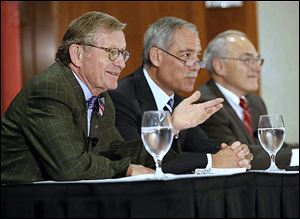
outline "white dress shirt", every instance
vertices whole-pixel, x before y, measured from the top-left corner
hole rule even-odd
[[[221,85],[217,83],[216,84],[217,86],[220,90],[224,96],[236,113],[241,120],[243,121],[244,117],[243,112],[243,108],[238,104],[240,104],[240,97],[238,97],[238,96],[231,91]],[[246,98],[243,95],[241,98],[242,98],[247,102]]]
[[[75,77],[79,83],[84,93],[85,99],[86,101],[93,96],[92,95],[92,94],[84,82],[72,71]],[[88,130],[87,134],[89,137],[90,131],[90,125],[91,115],[93,111],[93,109],[87,109],[87,124],[88,122],[87,126]]]

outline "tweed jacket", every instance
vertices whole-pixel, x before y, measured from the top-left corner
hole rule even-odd
[[[117,89],[109,92],[114,104],[116,111],[116,126],[123,137],[127,140],[131,140],[141,135],[141,124],[143,112],[150,110],[157,110],[157,108],[155,100],[149,85],[143,73],[143,68],[139,67],[134,73],[119,81],[119,85]],[[195,128],[191,128],[180,132],[179,142],[174,139],[172,147],[174,150],[180,153],[180,157],[177,157],[177,161],[174,160],[173,163],[166,163],[163,167],[164,171],[179,173],[184,172],[185,167],[193,170],[196,168],[204,168],[207,164],[207,160],[206,153],[215,153],[221,148],[216,142],[209,139],[205,133],[198,127]],[[180,103],[182,99],[179,95],[175,94],[174,97],[174,108]]]
[[[99,139],[91,149],[87,136],[87,113],[85,100],[83,92],[71,69],[59,63],[55,63],[28,83],[19,93],[12,102],[10,106],[1,119],[1,183],[17,183],[47,180],[76,180],[110,178],[125,176],[130,163],[148,165],[153,165],[152,157],[148,155],[143,147],[140,139],[125,143],[115,126],[115,110],[108,94],[104,92],[105,104],[104,116],[98,116],[92,112],[90,131],[90,136]]]
[[[250,113],[252,118],[252,128],[254,132],[254,138],[250,136],[245,127],[242,120],[240,119],[213,80],[209,80],[207,83],[202,85],[199,89],[201,93],[200,101],[202,102],[210,100],[219,97],[224,98],[223,108],[212,116],[202,124],[200,126],[205,130],[209,137],[210,137],[218,142],[232,143],[234,141],[239,141],[249,146],[250,150],[254,156],[254,158],[251,163],[253,169],[266,169],[270,164],[270,160],[269,156],[260,145],[257,134],[259,117],[260,115],[267,114],[267,110],[265,105],[262,99],[258,96],[254,94],[245,95],[250,109]],[[291,149],[289,145],[285,144],[280,151],[276,154],[276,163],[279,167],[283,168],[289,165],[291,154]]]

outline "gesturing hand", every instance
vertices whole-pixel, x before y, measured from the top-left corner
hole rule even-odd
[[[172,120],[173,128],[175,129],[175,133],[181,130],[197,126],[205,121],[213,114],[222,108],[222,104],[223,100],[222,98],[218,98],[202,103],[193,103],[196,101],[200,98],[200,91],[196,91],[189,97],[185,99],[175,108],[172,116]]]

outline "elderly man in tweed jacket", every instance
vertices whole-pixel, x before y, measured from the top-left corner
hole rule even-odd
[[[23,88],[13,101],[1,120],[1,183],[19,183],[46,180],[74,180],[112,178],[153,172],[153,158],[145,151],[140,139],[128,142],[124,141],[115,127],[115,111],[112,103],[106,91],[116,89],[118,77],[125,66],[130,54],[126,49],[125,37],[123,31],[125,25],[112,16],[99,12],[89,12],[73,20],[68,28],[56,55],[56,63],[37,76]],[[174,113],[173,124],[176,132],[196,125],[204,121],[212,114],[221,108],[220,99],[201,104],[192,104],[200,97],[199,92],[197,92],[182,103]],[[165,156],[165,161],[177,159],[178,151],[175,147]],[[199,111],[203,113],[199,116]]]

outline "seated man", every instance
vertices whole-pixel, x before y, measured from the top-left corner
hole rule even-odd
[[[139,68],[132,74],[120,81],[118,88],[110,93],[116,109],[116,126],[123,137],[128,140],[141,136],[141,123],[143,112],[150,110],[168,110],[175,113],[178,107],[173,111],[174,107],[179,104],[182,98],[174,92],[184,91],[189,92],[193,90],[194,84],[202,63],[199,59],[201,50],[199,34],[195,25],[175,17],[163,17],[151,25],[144,35],[143,62],[143,66]],[[249,163],[236,162],[235,158],[236,154],[231,152],[225,143],[222,145],[223,149],[215,142],[209,139],[199,126],[182,131],[179,135],[180,150],[189,160],[195,164],[191,171],[196,168],[215,167],[245,167],[250,168]],[[235,141],[230,147],[248,147]],[[177,167],[173,164],[174,172],[178,172]],[[248,161],[251,160],[251,154],[249,154]],[[164,164],[162,167],[164,171],[166,167]],[[187,163],[181,162],[182,165]],[[189,113],[187,111],[182,113]],[[189,123],[191,121],[185,120]]]
[[[260,145],[257,134],[259,116],[263,114],[267,114],[267,109],[262,99],[253,93],[258,89],[259,82],[258,82],[261,71],[261,67],[263,64],[263,60],[253,45],[245,34],[241,32],[233,30],[228,30],[218,35],[209,43],[204,55],[204,60],[207,66],[207,69],[211,77],[210,81],[200,87],[202,102],[220,97],[225,99],[223,108],[199,126],[205,130],[209,137],[219,142],[223,142],[230,143],[234,141],[239,141],[248,145],[254,157],[251,163],[253,169],[267,169],[270,164],[270,160],[269,156]],[[276,156],[277,165],[282,168],[289,165],[291,156],[291,147],[285,144]]]
[[[119,74],[123,70],[130,55],[126,48],[126,43],[123,30],[125,25],[112,16],[99,12],[88,12],[72,21],[65,34],[56,55],[56,62],[43,72],[39,74],[23,87],[1,119],[1,183],[22,183],[45,180],[77,180],[111,178],[121,177],[153,172],[153,159],[144,149],[140,137],[132,141],[125,142],[115,127],[115,110],[112,102],[106,90],[116,89]],[[197,90],[191,97],[184,100],[177,109],[172,117],[174,126],[178,132],[182,129],[193,127],[204,121],[212,114],[221,108],[221,100],[213,100],[206,103],[191,104],[199,99],[200,94]],[[173,148],[167,153],[165,161],[170,161],[170,167],[177,158],[180,166],[181,155]],[[250,151],[246,147],[234,161],[244,163],[244,155]]]

